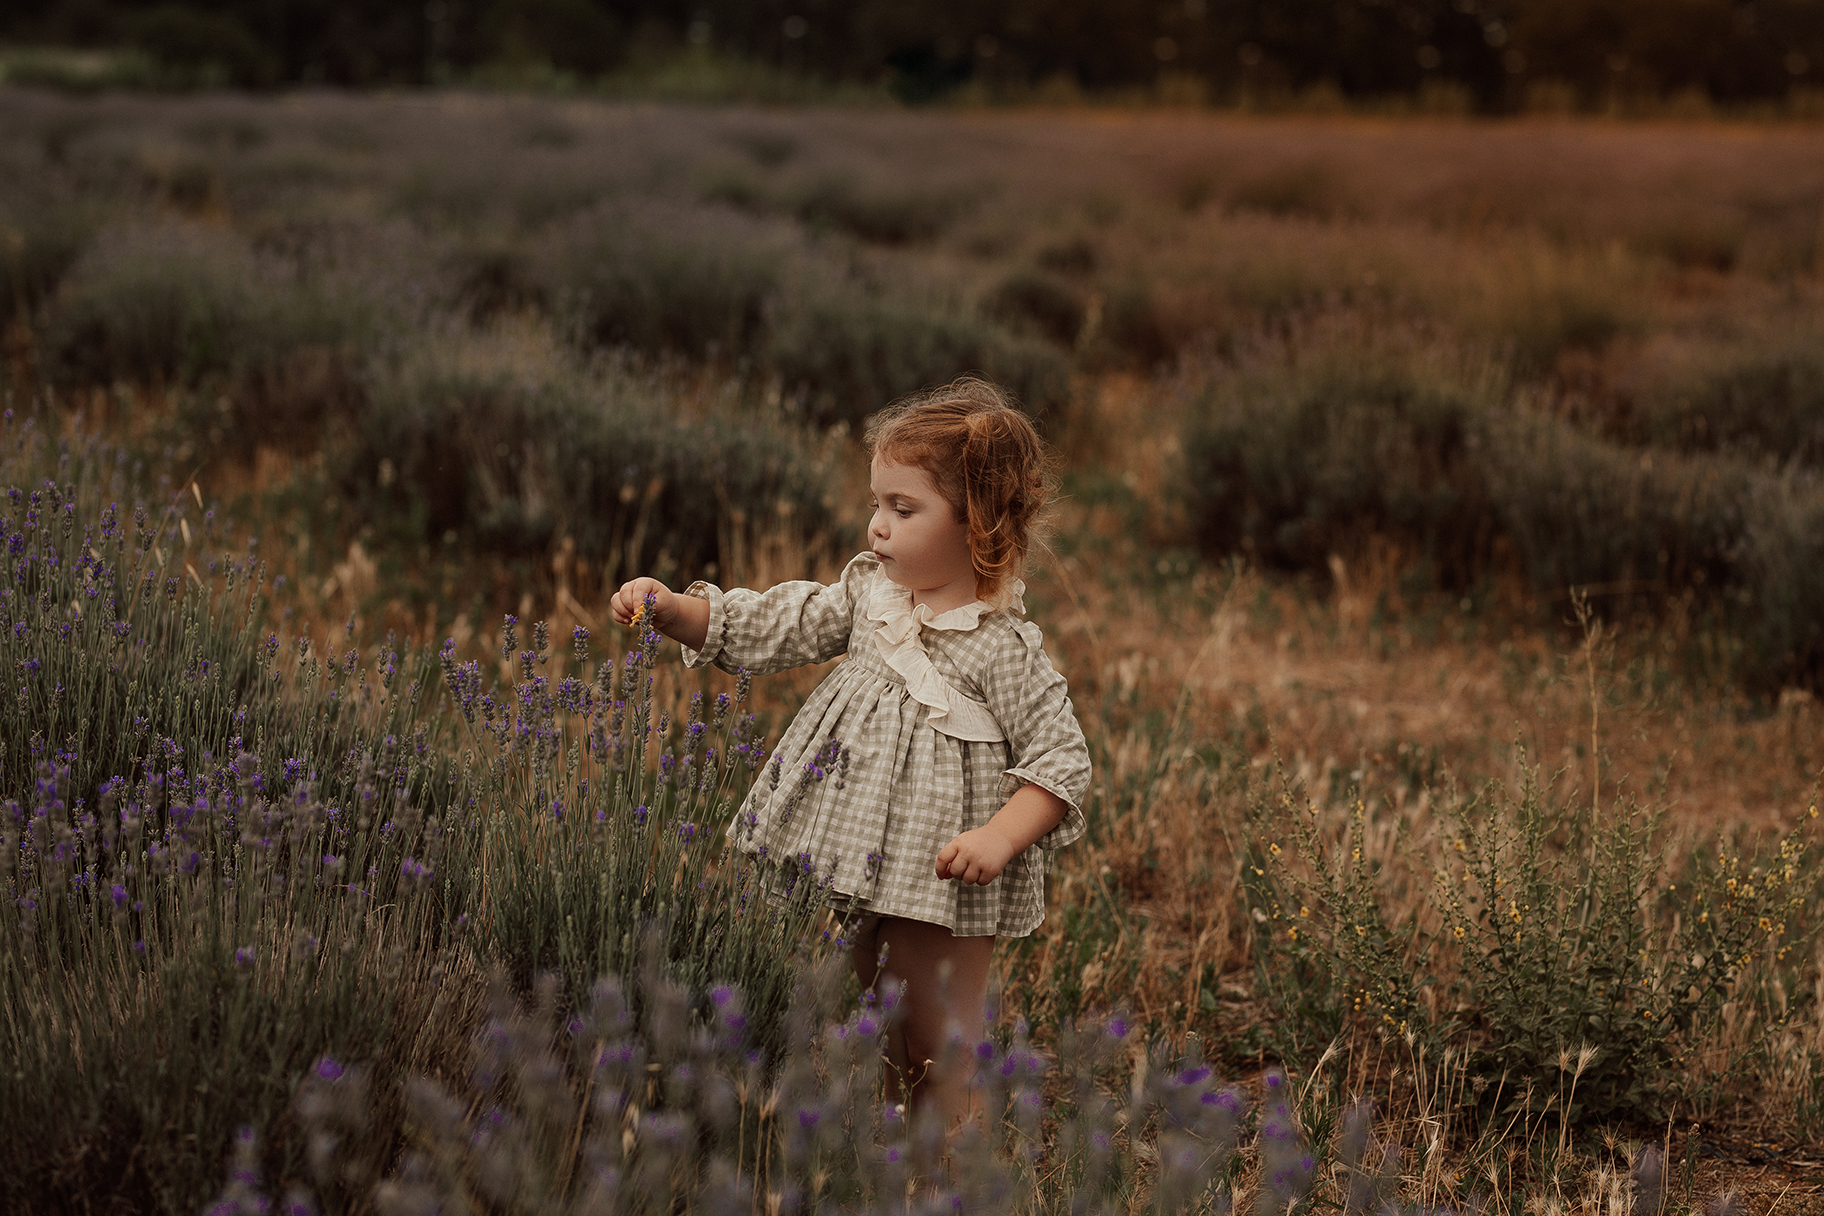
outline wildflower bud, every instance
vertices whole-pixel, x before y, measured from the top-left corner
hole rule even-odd
[[[573,631],[573,654],[576,662],[580,665],[587,661],[588,653],[589,632],[585,627],[578,625]]]
[[[504,616],[502,652],[503,656],[510,659],[518,648],[517,619],[514,615],[508,614]]]

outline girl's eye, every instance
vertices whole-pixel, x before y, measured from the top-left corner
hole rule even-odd
[[[902,518],[909,518],[911,512],[909,508],[901,507],[902,508],[897,508],[896,513]]]

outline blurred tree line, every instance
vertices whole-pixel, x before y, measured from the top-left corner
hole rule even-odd
[[[1591,107],[1616,98],[1699,92],[1720,103],[1775,99],[1824,79],[1824,0],[925,0],[458,0],[9,0],[0,16],[0,38],[13,43],[136,47],[166,67],[248,87],[317,82],[350,85],[434,83],[489,69],[550,68],[586,80],[697,56],[715,56],[815,81],[883,85],[906,102],[933,100],[970,85],[989,96],[1019,97],[1045,87],[1108,93],[1171,84],[1216,99],[1282,94],[1331,85],[1350,98],[1419,95],[1443,86],[1482,110],[1515,109],[1535,83],[1549,82],[1565,102]]]

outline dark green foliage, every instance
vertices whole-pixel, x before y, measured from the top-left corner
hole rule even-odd
[[[1748,506],[1749,519],[1742,562],[1747,593],[1741,612],[1746,619],[1762,676],[1818,677],[1824,670],[1824,488],[1814,474],[1762,478]]]
[[[129,42],[151,55],[165,70],[168,84],[178,87],[264,87],[277,83],[281,70],[280,56],[233,12],[207,11],[179,3],[165,3],[131,14],[124,23]]]
[[[1095,340],[1090,346],[1092,355],[1106,363],[1131,366],[1150,373],[1172,359],[1177,353],[1178,343],[1167,330],[1151,290],[1144,282],[1126,281],[1114,285],[1103,297],[1099,323],[1094,333]]]
[[[567,72],[593,77],[611,66],[624,36],[616,15],[590,0],[494,0],[482,9],[480,35],[486,44],[495,48],[495,58],[507,64],[541,62]]]
[[[454,283],[455,304],[475,322],[484,323],[500,315],[548,305],[546,289],[534,276],[530,257],[513,245],[501,243],[466,247],[451,255],[445,268]]]
[[[217,231],[183,224],[109,230],[74,265],[45,311],[40,338],[44,363],[66,379],[106,384],[118,379],[165,384],[189,384],[229,371],[263,345],[269,325],[270,293],[261,291],[262,270],[244,243]]]
[[[1358,98],[1420,97],[1440,84],[1463,90],[1487,111],[1513,108],[1527,79],[1563,82],[1590,109],[1639,95],[1664,97],[1693,89],[1720,100],[1779,100],[1824,58],[1824,26],[1807,0],[1765,0],[1753,22],[1738,21],[1728,0],[1707,0],[1643,9],[1628,0],[1511,0],[1498,10],[1470,10],[1444,0],[1416,0],[1406,8],[1249,2],[1218,10],[1083,0],[909,7],[880,0],[809,10],[802,30],[782,22],[779,7],[723,0],[499,0],[442,11],[378,3],[274,10],[253,0],[158,5],[156,21],[134,0],[68,4],[21,0],[0,17],[0,36],[13,43],[92,45],[134,35],[162,64],[152,79],[167,86],[319,82],[363,86],[518,72],[532,79],[632,80],[721,66],[730,76],[783,75],[771,95],[862,85],[911,105],[936,101],[965,86],[1022,97],[1059,78],[1093,91],[1128,95],[1157,85],[1162,68],[1160,37],[1170,38],[1170,70],[1209,83],[1217,96],[1272,97],[1324,84]],[[1625,75],[1614,68],[1618,51],[1630,55]],[[1422,39],[1434,62],[1414,55]]]

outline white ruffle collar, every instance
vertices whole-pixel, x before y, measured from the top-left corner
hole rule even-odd
[[[927,709],[927,723],[934,729],[959,740],[989,742],[1004,740],[1005,734],[985,704],[958,691],[934,668],[920,636],[925,629],[964,632],[974,630],[983,618],[996,612],[998,607],[980,600],[936,614],[926,604],[913,605],[911,591],[892,582],[882,571],[875,576],[868,603],[867,618],[876,623],[875,643],[882,660],[905,679],[909,694]],[[1006,588],[1007,606],[1024,613],[1023,583],[1014,579]]]

